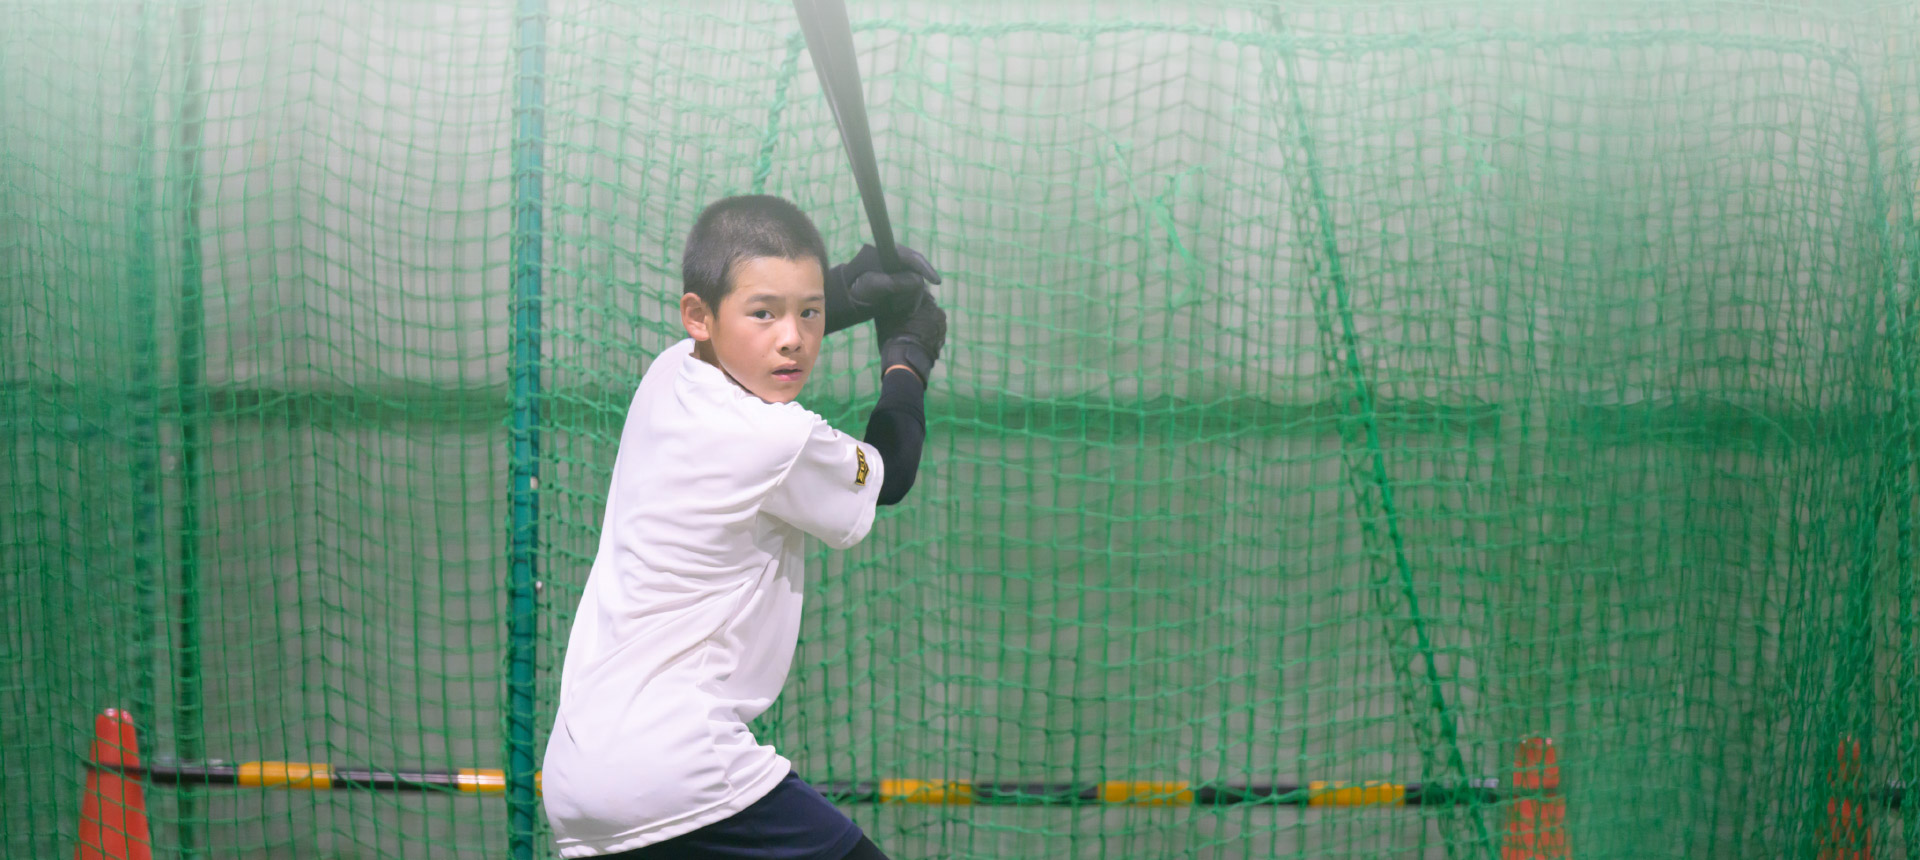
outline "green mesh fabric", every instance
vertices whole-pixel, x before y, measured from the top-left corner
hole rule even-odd
[[[801,648],[785,694],[758,726],[811,780],[964,779],[1041,783],[1509,780],[1514,746],[1530,734],[1556,741],[1574,858],[1823,857],[1832,800],[1913,777],[1920,752],[1920,595],[1916,595],[1916,290],[1920,288],[1920,14],[1913,5],[1815,2],[852,3],[850,6],[895,231],[942,268],[953,330],[928,403],[930,438],[919,484],[858,548],[812,559]],[[0,23],[0,855],[67,856],[76,840],[92,714],[109,705],[133,710],[148,758],[314,761],[393,768],[502,767],[508,756],[516,97],[535,82],[543,112],[537,554],[536,747],[548,729],[570,617],[592,560],[624,409],[650,357],[677,340],[678,251],[693,216],[714,197],[759,189],[812,212],[837,257],[864,241],[864,216],[790,8],[781,3],[5,0]],[[1510,802],[1409,808],[847,805],[893,857],[1499,857]],[[356,858],[549,855],[547,833],[517,833],[501,796],[152,787],[148,794],[158,857]],[[803,403],[856,434],[877,391],[873,337],[836,334]],[[1920,858],[1920,804],[1868,803],[1876,856]],[[544,75],[515,64],[517,30],[531,20],[544,32]],[[1863,748],[1858,784],[1830,779],[1837,745]]]

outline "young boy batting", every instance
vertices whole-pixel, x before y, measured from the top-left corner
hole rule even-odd
[[[854,823],[794,774],[790,761],[752,736],[746,724],[771,706],[786,679],[797,642],[803,591],[803,534],[842,550],[867,536],[879,505],[899,503],[914,481],[925,432],[922,395],[945,338],[945,317],[926,290],[941,279],[923,256],[901,249],[913,273],[886,273],[871,247],[831,270],[815,225],[791,203],[772,196],[726,198],[707,207],[691,230],[683,260],[682,320],[689,337],[657,356],[634,395],[615,461],[599,548],[571,629],[557,716],[544,760],[543,799],[561,857],[867,859],[885,857]],[[838,431],[795,402],[815,365],[824,334],[870,320],[877,326],[883,369],[881,393],[862,442]]]

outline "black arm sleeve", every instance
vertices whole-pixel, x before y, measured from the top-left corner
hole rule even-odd
[[[881,396],[870,417],[864,441],[877,449],[884,464],[884,477],[878,500],[878,505],[894,505],[903,500],[915,481],[926,432],[924,409],[925,386],[911,370],[897,368],[883,376]]]

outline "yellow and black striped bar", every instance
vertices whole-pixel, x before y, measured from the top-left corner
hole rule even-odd
[[[828,782],[815,785],[828,799],[847,804],[993,805],[1004,806],[1221,806],[1250,804],[1316,807],[1417,806],[1499,802],[1503,793],[1497,780],[1476,780],[1464,786],[1448,787],[1382,782],[1360,783],[1327,782],[1256,784],[1197,784],[1184,782],[1114,781],[1085,784],[1020,782],[901,780],[865,782]],[[494,794],[505,792],[505,774],[500,769],[386,769],[341,767],[320,763],[280,762],[184,762],[161,759],[144,766],[89,766],[143,777],[158,785],[228,786],[298,790],[364,790]]]
[[[145,766],[106,768],[130,775],[143,775],[157,785],[229,786],[305,790],[337,790],[360,789],[395,791],[440,791],[452,793],[487,794],[505,793],[506,784],[504,771],[495,769],[410,770],[337,767],[321,763],[263,761],[239,763],[218,761],[182,762],[161,759]]]
[[[1425,785],[1417,783],[1315,781],[1304,783],[1249,784],[1125,781],[1075,784],[1068,783],[902,780],[818,783],[814,786],[831,801],[848,804],[884,804],[1030,806],[1087,806],[1172,807],[1258,805],[1317,807],[1433,806],[1497,803],[1510,796],[1531,796],[1491,779],[1475,779],[1463,785]],[[145,766],[112,766],[90,763],[90,767],[143,777],[158,785],[230,786],[300,790],[354,790],[441,792],[452,794],[496,794],[505,792],[505,772],[497,769],[386,769],[339,767],[318,763],[276,762],[181,762],[162,759]],[[1865,800],[1896,809],[1902,807],[1905,792],[1903,784],[1894,783],[1866,792]]]
[[[1301,784],[1218,784],[1147,781],[1111,781],[1091,784],[964,781],[888,780],[875,783],[826,783],[815,786],[830,799],[845,803],[905,803],[938,805],[1131,806],[1203,806],[1260,805],[1339,807],[1450,805],[1470,803],[1492,804],[1502,799],[1499,785],[1493,780],[1475,780],[1463,786],[1447,787],[1382,782],[1352,783],[1318,781]]]

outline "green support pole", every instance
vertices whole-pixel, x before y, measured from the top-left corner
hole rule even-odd
[[[1289,45],[1281,56],[1285,69],[1285,87],[1308,194],[1311,198],[1329,286],[1326,308],[1315,310],[1327,345],[1330,378],[1344,375],[1353,390],[1348,394],[1360,432],[1358,440],[1349,438],[1350,430],[1341,431],[1343,447],[1357,440],[1364,445],[1365,456],[1344,457],[1357,509],[1376,508],[1381,522],[1379,540],[1384,541],[1390,575],[1376,575],[1374,601],[1386,626],[1389,648],[1401,647],[1401,653],[1391,653],[1402,699],[1412,720],[1422,691],[1404,664],[1409,654],[1417,658],[1424,681],[1425,703],[1434,716],[1436,738],[1421,737],[1424,780],[1433,778],[1432,770],[1461,779],[1468,769],[1459,738],[1458,718],[1445,695],[1429,626],[1421,608],[1397,508],[1370,379],[1360,360],[1359,334],[1329,194],[1326,189],[1299,86],[1300,73],[1293,63],[1296,48]],[[1478,813],[1466,816],[1475,846],[1491,851],[1493,838]],[[1288,33],[1277,11],[1268,20],[1276,34]],[[1422,725],[1415,723],[1415,732],[1424,734]],[[1369,505],[1369,488],[1376,503]]]
[[[126,405],[132,486],[132,585],[136,600],[125,665],[135,668],[132,712],[143,749],[152,749],[157,704],[155,663],[160,653],[158,639],[159,568],[164,551],[160,540],[161,481],[156,326],[158,287],[155,238],[151,229],[157,197],[152,145],[157,135],[156,118],[157,93],[146,86],[153,78],[151,3],[140,5],[131,59],[131,113],[135,118],[128,164],[131,187],[127,214],[130,240],[126,289],[126,336],[133,364],[128,370]],[[90,728],[96,703],[87,703],[74,725]]]
[[[174,650],[176,688],[174,702],[178,755],[188,759],[202,759],[204,723],[199,618],[199,548],[198,501],[202,428],[202,381],[204,362],[204,322],[199,214],[201,209],[199,167],[205,108],[197,61],[203,20],[199,0],[186,0],[179,10],[178,53],[182,79],[173,169],[174,195],[179,214],[180,287],[175,311],[177,392],[179,424],[179,535],[176,560],[178,595]],[[181,857],[200,857],[200,826],[197,789],[187,788],[180,791],[178,837]]]
[[[542,145],[544,134],[544,0],[520,0],[516,18],[515,126],[512,156],[514,187],[512,247],[511,448],[510,484],[511,508],[506,766],[510,856],[516,860],[532,860],[537,823],[534,746],[537,550],[541,340],[540,296],[542,257]]]

